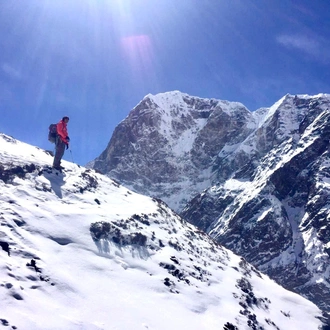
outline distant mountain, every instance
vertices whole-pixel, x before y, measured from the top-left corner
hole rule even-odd
[[[285,96],[269,108],[264,108],[251,112],[239,103],[194,97],[178,92],[171,92],[162,94],[146,96],[116,128],[106,149],[94,162],[93,167],[107,174],[135,191],[160,198],[190,222],[209,234],[220,243],[238,253],[285,287],[309,298],[324,310],[330,311],[330,260],[329,189],[330,175],[329,166],[330,160],[329,149],[330,129],[329,94]]]
[[[220,149],[227,154],[237,148],[255,128],[257,124],[257,118],[241,104],[224,101],[197,98],[178,92],[171,92],[157,95],[147,95],[116,128],[106,150],[92,163],[92,167],[118,180],[135,191],[162,198],[169,206],[176,210],[181,210],[187,202],[197,194],[211,185],[213,169]]]
[[[280,287],[241,258],[219,245],[207,235],[186,222],[166,206],[162,201],[136,194],[106,177],[90,170],[65,161],[63,173],[51,169],[52,157],[46,152],[0,133],[0,268],[0,323],[4,329],[44,330],[49,329],[84,329],[88,330],[105,329],[226,329],[321,329],[323,319],[321,312],[313,303]]]

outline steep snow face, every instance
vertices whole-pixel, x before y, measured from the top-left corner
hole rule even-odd
[[[170,92],[156,95],[148,95],[134,108],[126,119],[117,126],[107,148],[93,163],[93,168],[101,171],[118,180],[127,186],[136,191],[161,198],[173,208],[179,210],[195,195],[212,184],[212,170],[221,150],[226,151],[221,157],[226,157],[228,153],[232,153],[256,126],[256,121],[248,110],[241,103],[194,97],[178,92]]]
[[[162,202],[130,191],[107,177],[65,161],[63,173],[55,172],[49,167],[53,158],[46,152],[0,133],[0,268],[0,296],[1,304],[0,319],[2,326],[14,329],[34,330],[57,329],[179,329],[183,328],[196,329],[318,329],[321,325],[321,311],[309,301],[280,287],[241,258],[216,243],[205,234],[183,220]]]
[[[189,95],[178,92],[168,92],[168,93],[153,95],[148,95],[149,99],[153,101],[157,107],[157,111],[161,114],[159,129],[159,131],[167,141],[172,151],[175,156],[180,156],[189,152],[193,147],[196,134],[206,126],[210,112],[209,108],[214,107],[217,103],[210,103],[208,108],[204,110],[202,108],[195,112],[195,116],[192,115],[191,110],[196,108],[196,104],[192,104],[188,100],[192,99]],[[185,117],[184,123],[187,124],[179,130],[179,127]]]

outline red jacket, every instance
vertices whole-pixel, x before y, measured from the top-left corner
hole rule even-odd
[[[61,139],[65,144],[68,144],[68,140],[67,142],[66,137],[68,137],[67,125],[62,119],[57,125],[57,132]]]

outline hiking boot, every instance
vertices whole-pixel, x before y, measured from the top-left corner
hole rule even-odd
[[[53,166],[53,169],[61,171],[65,168],[61,166]]]

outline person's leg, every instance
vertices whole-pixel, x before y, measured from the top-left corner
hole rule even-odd
[[[56,150],[53,163],[53,167],[58,168],[60,167],[61,160],[64,154],[66,144],[59,138],[56,144]]]

